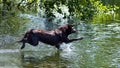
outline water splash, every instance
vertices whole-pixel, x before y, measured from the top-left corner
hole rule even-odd
[[[72,45],[72,43],[67,44],[63,43],[61,46],[61,49],[62,47],[63,51],[68,52],[72,51],[71,47]]]
[[[30,19],[30,22],[26,23],[25,27],[26,26],[27,26],[27,30],[32,29],[30,28],[34,28],[38,29],[43,28],[44,29],[45,28],[45,24],[46,18],[39,17],[38,15],[34,15],[26,14],[20,14],[20,17],[24,17]]]

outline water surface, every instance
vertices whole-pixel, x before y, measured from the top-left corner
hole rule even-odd
[[[70,38],[75,38],[84,37],[84,39],[80,41],[73,42],[69,44],[64,44],[64,43],[61,45],[62,51],[58,51],[56,48],[40,42],[38,46],[34,47],[27,44],[26,45],[25,49],[21,50],[20,49],[20,48],[22,44],[17,43],[14,41],[21,39],[26,31],[32,28],[45,29],[53,29],[58,27],[59,26],[64,24],[66,22],[65,21],[59,24],[49,23],[48,22],[46,18],[41,18],[40,16],[29,14],[21,14],[15,17],[7,17],[7,18],[2,20],[0,24],[1,25],[0,30],[0,67],[3,68],[120,68],[120,40],[120,22],[116,22],[114,21],[110,24],[96,24],[78,21],[76,22],[81,22],[80,24],[76,25],[76,30],[77,28],[78,32],[70,36]],[[11,26],[7,25],[10,24],[11,24]],[[17,24],[17,25],[15,24],[16,22]]]

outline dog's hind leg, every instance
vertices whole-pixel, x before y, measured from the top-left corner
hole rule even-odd
[[[27,39],[24,38],[24,40],[23,38],[21,42],[24,44],[21,46],[21,49],[25,48],[25,44]]]
[[[33,37],[32,35],[32,41],[31,41],[33,46],[37,46],[39,42],[38,38],[35,34]]]
[[[23,42],[23,46],[22,44],[21,49],[25,48],[25,42]]]

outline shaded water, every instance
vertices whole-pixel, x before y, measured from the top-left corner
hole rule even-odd
[[[21,50],[20,51],[20,47],[22,44],[17,43],[14,41],[21,39],[24,33],[28,30],[32,28],[47,29],[52,29],[56,28],[61,25],[62,25],[67,21],[62,21],[62,24],[55,24],[51,22],[49,23],[46,18],[42,18],[36,15],[22,14],[16,17],[12,17],[11,19],[8,18],[1,20],[0,26],[1,24],[0,31],[0,68],[120,68],[120,40],[120,23],[118,22],[114,22],[110,24],[95,24],[78,21],[75,22],[82,22],[78,25],[76,25],[76,30],[77,28],[78,32],[70,36],[70,38],[78,38],[82,36],[84,37],[84,39],[80,41],[69,43],[71,44],[62,44],[61,48],[64,50],[58,52],[56,48],[40,42],[38,46],[34,47],[27,44],[27,46],[25,49]],[[14,25],[17,21],[19,26],[15,27]],[[9,25],[11,21],[12,22],[11,26],[7,26],[8,23]]]

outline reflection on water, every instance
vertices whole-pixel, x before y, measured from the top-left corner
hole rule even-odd
[[[2,21],[0,24],[0,25],[4,25],[6,27],[0,27],[0,68],[120,68],[120,41],[119,43],[120,37],[120,23],[118,22],[114,22],[110,24],[100,24],[84,23],[80,23],[80,25],[76,25],[76,27],[78,31],[77,33],[70,36],[70,38],[80,38],[78,37],[84,36],[84,39],[80,41],[73,42],[69,44],[62,44],[62,51],[57,51],[54,47],[41,43],[37,46],[35,47],[31,46],[28,44],[26,44],[27,47],[23,50],[21,50],[19,49],[21,45],[21,44],[16,43],[15,41],[20,39],[23,36],[24,32],[32,28],[48,29],[53,29],[59,26],[59,24],[53,24],[55,23],[49,24],[51,23],[47,24],[48,22],[46,18],[42,18],[36,15],[22,14],[23,15],[18,15],[15,19],[15,17],[2,20]],[[15,22],[21,22],[16,26]],[[12,22],[13,22],[13,24],[9,23]],[[52,25],[54,27],[51,28]]]
[[[26,55],[28,54],[22,54],[22,64],[24,68],[32,68],[30,67],[35,68],[33,67],[40,68],[38,67],[45,68],[49,68],[47,67],[52,68],[67,68],[67,66],[70,62],[68,60],[64,60],[66,59],[60,56],[60,51],[55,52],[57,53],[51,55],[42,57],[37,57],[36,55],[36,57],[32,55],[37,52],[32,52],[31,55],[32,53],[31,57],[29,53],[29,56],[24,56]]]
[[[17,49],[1,49],[0,52],[0,68],[18,68],[19,67],[20,68],[21,67],[20,54],[19,52],[21,52]]]

